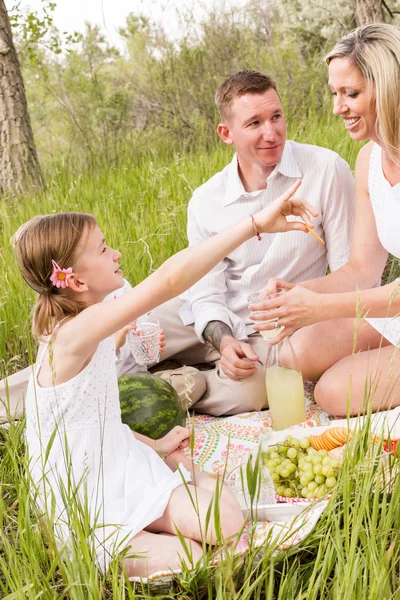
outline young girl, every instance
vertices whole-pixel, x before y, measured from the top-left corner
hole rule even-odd
[[[37,484],[40,504],[54,518],[56,537],[69,548],[73,543],[70,522],[78,507],[85,511],[93,529],[97,556],[101,567],[106,568],[114,552],[128,545],[130,558],[124,559],[128,576],[148,574],[160,570],[179,568],[184,551],[176,535],[177,529],[186,537],[195,562],[203,554],[199,542],[214,543],[217,535],[212,525],[205,531],[206,514],[215,490],[215,480],[193,470],[192,463],[178,450],[188,444],[189,430],[178,426],[163,438],[155,441],[135,433],[121,423],[115,362],[115,341],[113,335],[136,318],[189,288],[235,248],[259,232],[308,231],[301,221],[287,222],[286,215],[297,215],[312,227],[306,211],[318,215],[306,201],[289,199],[300,185],[299,180],[288,192],[262,211],[224,232],[196,246],[185,249],[169,259],[155,272],[131,291],[110,302],[101,302],[108,293],[123,285],[119,251],[109,248],[93,216],[80,213],[67,213],[37,217],[22,226],[13,237],[18,264],[25,281],[38,293],[33,318],[33,331],[36,336],[48,340],[40,354],[30,380],[26,400],[27,428],[26,432],[32,478]],[[220,498],[221,533],[227,540],[239,531],[243,522],[240,507],[225,487]],[[198,514],[194,508],[188,490],[197,501]]]

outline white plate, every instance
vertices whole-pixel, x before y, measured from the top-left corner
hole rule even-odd
[[[275,504],[258,505],[253,513],[254,517],[256,521],[265,521],[276,522],[289,521],[302,512],[305,508],[311,505],[308,503],[297,502],[296,504],[279,503]],[[244,516],[250,518],[250,512],[246,509],[242,510]]]

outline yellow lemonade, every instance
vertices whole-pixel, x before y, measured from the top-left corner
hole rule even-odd
[[[280,326],[282,327],[271,329],[273,330],[266,330],[260,331],[260,333],[264,340],[268,340],[273,338],[277,336],[284,328],[284,327]],[[273,320],[267,320],[269,321],[256,322],[259,323],[265,323],[275,321]]]
[[[274,430],[281,430],[293,425],[303,422],[305,419],[305,405],[303,379],[300,372],[280,366],[271,366],[266,369],[266,384],[268,401]]]

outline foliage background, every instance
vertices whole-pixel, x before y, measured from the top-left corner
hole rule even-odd
[[[241,9],[217,8],[209,11],[200,22],[189,11],[179,15],[182,36],[177,40],[168,39],[162,25],[156,25],[141,15],[130,14],[120,32],[123,43],[123,51],[111,46],[97,27],[87,24],[84,34],[63,34],[54,27],[52,20],[53,3],[45,2],[43,14],[25,16],[18,12],[11,13],[14,35],[23,71],[34,134],[47,185],[45,193],[34,192],[21,199],[8,195],[0,199],[0,263],[2,284],[0,288],[0,377],[28,364],[35,351],[29,332],[29,322],[33,296],[17,272],[9,240],[20,224],[35,214],[65,210],[91,211],[96,215],[110,243],[124,251],[123,272],[132,283],[140,281],[172,253],[185,246],[186,206],[194,189],[227,164],[232,153],[217,137],[216,128],[219,118],[214,103],[215,90],[229,74],[244,68],[262,70],[276,77],[288,123],[288,138],[329,147],[343,156],[353,168],[359,146],[353,143],[338,121],[332,116],[326,69],[322,59],[338,38],[355,25],[349,0],[334,0],[326,7],[313,0],[278,0],[274,2],[251,1]],[[391,277],[397,269],[397,263],[391,263]]]
[[[189,14],[181,15],[182,39],[169,41],[163,29],[139,15],[131,15],[121,33],[126,44],[123,53],[110,46],[96,27],[88,26],[83,36],[64,36],[52,26],[52,5],[47,3],[44,15],[13,15],[14,32],[22,64],[35,137],[47,184],[45,192],[32,192],[25,197],[3,196],[0,200],[0,377],[34,361],[35,346],[30,335],[30,312],[34,298],[17,271],[9,240],[20,224],[34,215],[71,209],[94,212],[110,244],[122,250],[124,275],[134,283],[140,281],[170,255],[186,245],[186,206],[193,189],[226,165],[232,152],[218,140],[215,131],[218,119],[213,100],[215,90],[225,77],[241,68],[261,69],[276,76],[287,117],[289,138],[335,149],[353,166],[359,149],[333,117],[322,57],[339,37],[354,25],[349,0],[331,0],[328,7],[311,0],[277,0],[271,3],[252,1],[242,10],[213,10],[199,23]],[[311,535],[301,544],[280,555],[273,555],[274,543],[267,545],[258,568],[252,551],[240,566],[228,560],[213,570],[210,556],[205,555],[202,567],[184,574],[162,598],[214,598],[224,600],[287,600],[354,599],[383,600],[400,598],[400,548],[399,539],[400,485],[398,458],[391,458],[382,469],[382,443],[371,444],[369,419],[363,432],[352,441],[329,505]],[[135,590],[123,580],[117,558],[104,578],[97,570],[88,544],[89,526],[77,510],[73,526],[77,533],[73,558],[59,554],[51,526],[35,509],[29,489],[29,472],[24,454],[24,420],[0,428],[0,597],[11,600],[69,598],[76,600],[98,599],[149,598],[151,592],[146,586]],[[385,278],[392,279],[398,270],[397,261],[390,261]]]

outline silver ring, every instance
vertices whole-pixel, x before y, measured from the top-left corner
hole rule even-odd
[[[281,328],[280,327],[280,326],[278,322],[278,320],[277,318],[274,322],[274,326],[276,330]]]

